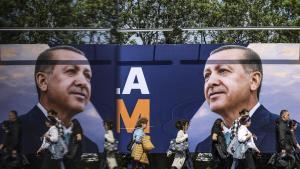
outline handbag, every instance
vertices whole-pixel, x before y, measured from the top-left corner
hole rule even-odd
[[[144,137],[143,135],[142,141],[142,145],[144,150],[146,151],[150,151],[155,148],[151,141],[151,137],[147,135],[145,135]]]
[[[104,143],[104,149],[110,152],[113,152],[118,150],[118,143],[119,143],[116,139],[113,143],[106,141]]]
[[[223,159],[227,159],[229,155],[228,155],[227,151],[223,148],[221,144],[215,144],[215,147],[218,153],[222,160]]]
[[[69,146],[68,150],[69,150],[67,154],[66,153],[65,158],[69,159],[73,159],[78,151],[79,147],[79,143],[70,143]]]
[[[172,139],[170,142],[169,150],[173,151],[174,152],[183,152],[188,149],[188,142],[186,141],[180,143],[176,143],[176,139]]]

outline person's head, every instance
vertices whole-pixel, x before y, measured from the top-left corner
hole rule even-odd
[[[46,126],[49,127],[53,126],[57,124],[57,119],[56,121],[55,117],[51,116],[47,116],[47,118],[45,122]]]
[[[288,124],[289,128],[293,130],[295,130],[297,127],[297,121],[295,120],[290,120]]]
[[[244,108],[250,109],[252,105],[253,106],[258,102],[261,85],[263,74],[262,65],[261,60],[258,54],[251,49],[242,46],[232,45],[226,45],[228,46],[223,46],[211,52],[210,56],[207,60],[204,70],[204,74],[205,84],[204,89],[205,97],[212,111],[218,113],[222,115],[225,112],[230,112],[234,111],[237,112]]]
[[[58,113],[57,112],[53,110],[49,110],[48,112],[48,116],[58,117],[57,116]]]
[[[244,125],[248,127],[251,125],[251,119],[249,115],[244,115],[246,116],[242,116],[239,122],[240,122],[241,125]]]
[[[73,47],[69,46],[58,46],[47,49],[38,56],[35,67],[35,79],[39,100],[45,104],[49,107],[58,111],[77,113],[82,112],[87,104],[91,96],[91,83],[90,83],[92,75],[91,69],[88,61],[83,52]]]
[[[106,131],[108,130],[112,130],[113,128],[113,122],[111,121],[105,121],[104,120],[103,125]]]
[[[16,121],[18,117],[18,115],[17,111],[13,110],[11,110],[8,114],[8,120],[12,122]]]
[[[185,120],[179,120],[175,123],[175,127],[179,130],[187,131],[189,125],[189,121],[184,119]]]
[[[145,129],[146,128],[148,123],[148,119],[147,118],[141,117],[137,122],[136,126],[137,128],[141,128]]]
[[[223,131],[224,123],[222,119],[219,118],[215,120],[213,125],[211,133],[212,132],[216,132],[216,131],[220,132]]]
[[[290,113],[288,112],[289,111],[284,109],[280,111],[280,116],[283,121],[288,121],[289,119]]]
[[[247,109],[243,109],[243,110],[239,112],[239,116],[241,117],[242,116],[249,115],[249,111]]]

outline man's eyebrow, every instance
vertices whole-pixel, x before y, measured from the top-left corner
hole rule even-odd
[[[74,65],[65,65],[63,68],[63,70],[65,70],[70,67],[75,68],[77,67]]]
[[[224,67],[224,66],[229,68],[231,70],[234,68],[229,64],[223,64],[221,65],[220,66],[220,67]]]
[[[80,69],[79,65],[69,65],[76,69],[76,71],[80,70]]]
[[[209,67],[208,67],[204,69],[203,74],[204,76],[206,73],[210,73],[211,72],[211,68]]]

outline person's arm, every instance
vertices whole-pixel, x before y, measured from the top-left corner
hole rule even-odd
[[[253,137],[250,137],[248,142],[247,143],[248,147],[252,148],[254,150],[259,153],[260,153],[260,151],[255,144]],[[248,132],[250,133],[249,129]],[[251,135],[253,135],[252,132]]]
[[[217,140],[218,135],[215,133],[213,133],[212,136],[212,141],[214,142],[218,141]]]
[[[75,140],[78,142],[81,142],[83,137],[83,133],[82,128],[80,124],[77,120],[75,121],[74,119],[73,124],[73,131],[75,136]]]
[[[46,138],[48,141],[54,143],[52,142],[57,142],[59,137],[58,130],[55,126],[53,126],[49,129],[49,133],[46,137]]]
[[[82,140],[82,134],[76,134],[76,141],[79,142]]]
[[[188,134],[185,134],[181,129],[177,134],[176,140],[175,138],[176,143],[180,143],[185,141],[188,137]]]
[[[36,154],[38,155],[42,150],[46,149],[50,146],[49,142],[46,141],[46,137],[44,137],[48,134],[46,133],[45,132],[42,144],[38,150],[37,150]]]
[[[281,120],[278,125],[278,135],[279,139],[278,137],[279,141],[278,139],[280,150],[281,148],[282,152],[285,152],[286,146],[286,139],[285,141],[286,133],[286,129],[285,122],[284,124]]]
[[[238,141],[241,142],[245,142],[249,140],[252,136],[253,135],[249,132],[248,131],[246,127],[245,126],[241,126],[238,131]]]
[[[291,132],[293,147],[294,147],[298,149],[300,149],[300,146],[295,135],[295,132],[293,131],[289,131]]]
[[[108,131],[104,136],[107,141],[111,143],[114,143],[115,141],[113,134],[114,133],[110,130],[108,130]]]
[[[137,129],[136,131],[135,129],[134,135],[134,139],[136,143],[141,143],[142,142],[142,138],[144,135],[144,133],[142,129]]]

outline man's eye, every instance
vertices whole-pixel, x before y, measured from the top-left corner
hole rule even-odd
[[[88,81],[91,81],[92,76],[90,74],[86,74],[85,76]]]
[[[229,71],[225,69],[220,69],[219,73],[222,75],[226,75]]]
[[[76,73],[76,70],[74,69],[68,69],[66,72],[67,74],[72,75]]]
[[[210,75],[209,73],[205,74],[204,77],[205,81],[207,81],[209,79]]]

